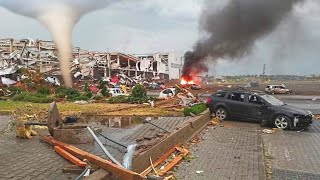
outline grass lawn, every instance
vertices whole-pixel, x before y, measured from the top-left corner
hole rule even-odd
[[[58,102],[57,105],[59,110],[62,115],[71,115],[81,113],[89,114],[112,115],[117,116],[130,115],[134,114],[144,116],[181,116],[183,112],[177,111],[172,111],[168,109],[162,108],[152,108],[146,105],[126,104],[120,104],[98,103],[93,103],[85,104],[81,105],[70,102]],[[18,115],[25,115],[23,114],[32,115],[37,114],[41,111],[44,115],[48,111],[49,107],[49,103],[34,103],[15,101],[0,101],[0,114],[9,114],[14,112]]]

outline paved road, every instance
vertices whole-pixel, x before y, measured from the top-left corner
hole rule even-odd
[[[272,134],[263,134],[261,127],[257,124],[243,122],[225,121],[222,126],[210,127],[200,134],[204,139],[199,145],[191,145],[190,151],[196,158],[191,160],[191,162],[184,161],[177,169],[177,175],[178,179],[192,180],[215,179],[265,179],[266,177],[264,173],[265,163],[262,157],[263,152],[262,143],[267,151],[270,155],[269,159],[266,155],[265,161],[271,161],[271,179],[278,180],[288,179],[293,180],[298,180],[302,179],[311,180],[316,180],[320,179],[320,121],[316,121],[310,126],[308,130],[302,131],[278,131]],[[201,173],[196,173],[196,171],[204,171]]]
[[[281,131],[271,134],[263,134],[263,140],[271,157],[272,165],[272,179],[276,180],[289,179],[295,180],[296,179],[312,179],[316,180],[320,179],[320,121],[314,121],[312,125],[308,130],[300,132],[294,131]]]
[[[197,146],[192,145],[190,150],[195,159],[192,159],[190,163],[185,161],[181,164],[177,170],[177,179],[193,180],[230,179],[262,180],[265,179],[265,168],[264,164],[261,131],[260,125],[251,123],[243,123],[239,122],[225,121],[222,126],[210,127],[200,135],[205,139]],[[195,173],[198,171],[204,171],[200,173]]]

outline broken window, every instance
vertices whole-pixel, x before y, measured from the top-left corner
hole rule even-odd
[[[248,95],[249,103],[258,104],[260,105],[263,104],[263,100],[259,97],[255,95]]]
[[[228,99],[235,101],[237,101],[244,102],[245,96],[243,93],[232,93],[228,95]]]
[[[221,98],[226,96],[227,92],[220,92],[216,94],[217,97],[221,97]]]

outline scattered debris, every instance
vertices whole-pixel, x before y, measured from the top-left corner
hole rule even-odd
[[[262,132],[266,134],[270,134],[274,133],[274,130],[268,129],[263,129],[263,131]]]
[[[27,139],[30,139],[32,135],[33,136],[38,136],[38,133],[36,131],[32,130],[31,126],[30,125],[26,125],[26,121],[21,121],[17,126],[16,133],[16,137]]]
[[[140,174],[146,176],[148,175],[155,176],[161,176],[163,177],[165,175],[180,162],[183,158],[185,156],[189,154],[189,151],[186,149],[179,147],[179,145],[177,145],[171,149],[167,152],[161,157],[156,161],[153,164],[151,160],[151,166],[149,167]],[[152,169],[155,173],[156,172],[155,174],[151,173]],[[160,167],[157,169],[155,168]]]

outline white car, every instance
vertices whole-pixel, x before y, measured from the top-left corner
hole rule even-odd
[[[168,88],[160,92],[159,97],[159,99],[164,99],[169,98],[175,96],[175,88]]]
[[[291,94],[292,92],[293,91],[287,88],[282,84],[283,85],[269,85],[265,88],[265,92],[271,94]]]
[[[110,93],[112,97],[120,96],[121,95],[127,96],[129,95],[125,93],[120,89],[122,88],[108,88],[109,92]]]

